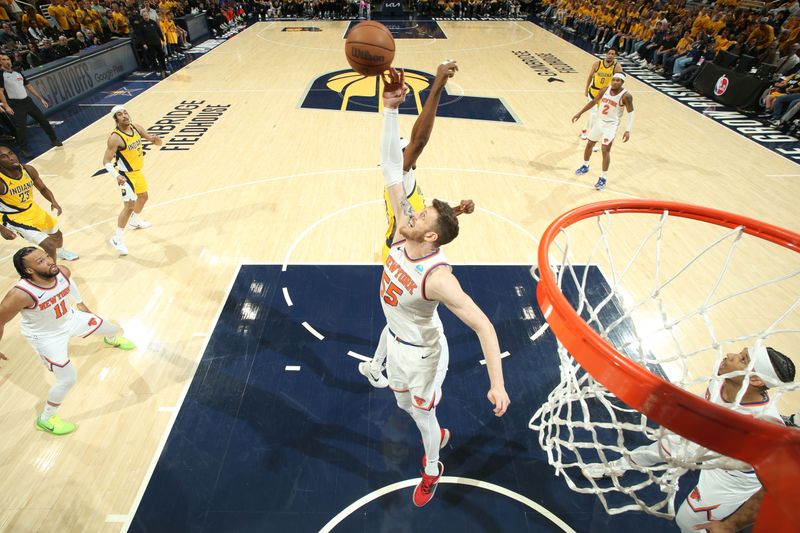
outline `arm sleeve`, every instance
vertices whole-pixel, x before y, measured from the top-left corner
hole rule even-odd
[[[82,303],[83,301],[81,295],[72,275],[69,280],[70,294],[71,298],[77,303]]]
[[[384,125],[381,140],[381,166],[386,188],[396,184],[402,184],[403,180],[403,156],[400,141],[398,115],[398,109],[384,109]]]
[[[628,117],[626,131],[630,133],[632,130],[633,125],[634,121],[635,111],[632,111],[628,113]]]

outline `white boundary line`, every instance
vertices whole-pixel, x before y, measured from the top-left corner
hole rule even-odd
[[[285,371],[291,371],[298,372],[301,370],[301,366],[297,365],[289,365],[285,366]]]
[[[121,533],[127,532],[131,525],[132,521],[162,453],[189,389],[193,381],[193,377],[206,350],[211,337],[210,333],[196,356],[191,374],[192,377],[188,379],[166,427],[149,466],[127,515],[108,515],[112,516],[124,516],[125,520],[120,530]],[[227,287],[209,331],[213,331],[218,322],[226,302],[231,293],[234,284],[239,275],[242,266],[240,262],[236,268]]]
[[[347,354],[349,356],[359,360],[368,362],[371,361],[371,358],[367,356],[362,355],[352,351],[348,351]]]
[[[305,320],[303,323],[302,321],[302,326],[319,340],[324,340],[325,336],[320,333],[307,322]]]
[[[500,358],[503,359],[511,355],[510,354],[508,351],[505,351],[500,354]],[[485,359],[481,359],[483,360],[480,360],[480,364],[485,366],[487,363]]]
[[[287,287],[283,287],[282,290],[285,301],[288,307],[289,307],[293,306],[293,303],[289,295],[289,293]]]
[[[524,496],[504,487],[488,482],[469,478],[450,476],[444,476],[440,478],[439,484],[455,484],[475,487],[491,491],[514,500],[534,510],[549,520],[563,531],[569,533],[577,533],[571,527],[545,507]],[[366,504],[396,490],[414,486],[419,482],[419,478],[414,478],[389,485],[376,490],[355,501],[332,518],[326,525],[321,528],[320,533],[329,533],[347,517]]]

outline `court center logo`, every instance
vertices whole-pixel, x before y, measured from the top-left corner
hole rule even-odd
[[[322,75],[314,80],[301,104],[301,108],[347,111],[382,112],[383,108],[382,104],[383,80],[379,77],[367,77],[350,70],[341,70]],[[450,95],[445,86],[436,115],[442,117],[497,121],[502,122],[517,122],[511,111],[500,98]],[[429,73],[417,70],[405,69],[405,79],[409,92],[405,102],[399,107],[402,114],[419,114],[427,98],[435,76]]]
[[[727,90],[729,85],[729,81],[726,75],[722,75],[716,82],[714,91],[715,95],[720,96],[724,94]]]

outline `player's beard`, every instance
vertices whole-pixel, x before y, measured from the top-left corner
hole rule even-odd
[[[399,232],[406,240],[416,242],[421,242],[424,237],[425,231],[415,227],[407,226],[399,228]]]
[[[58,275],[59,271],[57,266],[53,266],[55,267],[48,267],[48,269],[44,272],[37,272],[38,275],[43,278],[48,279],[52,279],[56,277]]]

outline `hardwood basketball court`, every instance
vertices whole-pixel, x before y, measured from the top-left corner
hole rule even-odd
[[[150,200],[143,215],[154,227],[125,233],[130,255],[120,258],[109,244],[120,207],[118,187],[108,175],[90,177],[99,169],[113,119],[105,117],[32,162],[64,208],[60,221],[66,247],[82,255],[71,267],[88,307],[102,316],[121,323],[139,348],[125,354],[90,339],[73,341],[70,355],[80,378],[58,413],[80,427],[64,439],[34,431],[33,422],[49,389],[48,375],[18,330],[16,320],[5,329],[2,350],[11,359],[0,367],[3,465],[0,470],[0,531],[118,531],[129,523],[241,264],[377,265],[385,226],[379,158],[380,116],[370,107],[354,110],[370,94],[370,81],[362,82],[348,111],[301,106],[315,92],[325,106],[325,76],[348,68],[343,55],[343,37],[349,22],[310,21],[302,23],[258,23],[126,104],[134,121],[148,129],[178,109],[192,112],[164,137],[170,150],[149,149],[144,170],[150,184]],[[447,87],[452,113],[441,112],[416,170],[427,199],[474,199],[479,209],[461,221],[461,235],[447,250],[455,265],[535,265],[538,238],[551,220],[571,207],[599,200],[633,197],[675,200],[731,211],[797,230],[800,168],[629,77],[625,85],[633,94],[637,120],[629,143],[615,142],[606,191],[593,190],[601,155],[594,153],[590,175],[576,177],[573,171],[581,164],[583,146],[570,119],[584,104],[583,85],[594,57],[528,22],[438,22],[447,39],[398,39],[394,65],[431,74],[443,59],[457,59],[460,71]],[[516,52],[550,54],[577,72],[558,72],[552,82],[522,61]],[[753,270],[796,270],[796,255],[765,253],[752,259]],[[8,288],[17,279],[10,258],[23,241],[3,242],[2,280]],[[209,117],[201,136],[175,133],[203,112]],[[704,241],[700,229],[675,248],[699,249]],[[538,406],[525,404],[510,391],[514,408],[531,414]],[[796,336],[777,348],[797,359]],[[401,132],[409,136],[415,115],[401,115]],[[316,26],[321,32],[282,32],[285,27]],[[797,397],[784,401],[784,415],[798,407]],[[764,308],[757,307],[734,318],[740,321]],[[352,360],[353,382],[361,379]],[[506,360],[507,372],[513,372],[513,357]],[[488,108],[499,112],[476,119]],[[788,292],[798,295],[796,279]],[[495,119],[510,115],[516,122]]]

